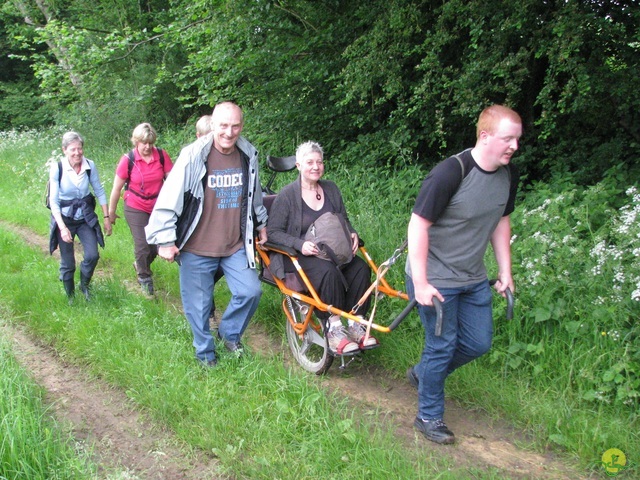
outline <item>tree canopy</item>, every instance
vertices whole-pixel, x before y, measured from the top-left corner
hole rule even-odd
[[[474,143],[476,118],[483,107],[495,102],[509,105],[522,115],[525,131],[518,161],[528,182],[543,179],[555,174],[571,174],[577,182],[590,183],[608,172],[634,172],[640,164],[640,11],[632,0],[502,0],[491,2],[476,0],[354,0],[347,2],[336,0],[149,0],[132,3],[121,0],[12,0],[4,3],[0,16],[0,43],[12,54],[3,60],[4,71],[0,79],[0,128],[40,125],[43,121],[99,123],[108,135],[128,136],[135,123],[148,120],[160,128],[179,126],[208,111],[220,100],[235,100],[246,112],[248,134],[267,154],[290,154],[297,143],[311,138],[321,142],[332,157],[345,162],[355,158],[376,165],[392,165],[403,162],[431,164]]]

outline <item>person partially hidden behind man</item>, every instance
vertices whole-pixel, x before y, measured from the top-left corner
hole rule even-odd
[[[146,230],[148,242],[158,245],[158,255],[170,262],[177,260],[180,266],[180,285],[183,308],[192,330],[196,357],[205,366],[214,367],[217,363],[216,349],[209,325],[215,272],[222,267],[232,297],[220,321],[218,335],[228,350],[241,354],[243,350],[241,338],[258,305],[262,292],[255,266],[254,228],[258,231],[261,244],[266,241],[267,212],[262,202],[262,195],[258,172],[258,157],[256,149],[241,135],[243,127],[243,111],[233,102],[222,102],[214,108],[211,121],[212,134],[183,148],[158,198]]]
[[[205,115],[200,117],[197,121],[195,125],[196,134],[196,138],[200,138],[210,133],[211,131],[211,115]],[[215,298],[212,298],[212,303],[210,312],[209,317],[210,325],[212,325],[215,320]],[[222,276],[222,271],[218,269],[218,272],[216,272],[214,281],[217,282]]]
[[[415,203],[408,228],[407,288],[410,297],[417,300],[419,314],[425,330],[425,344],[419,364],[408,369],[407,376],[411,384],[418,389],[418,414],[413,424],[426,438],[436,443],[451,444],[456,439],[443,421],[445,405],[444,388],[446,379],[453,371],[479,357],[490,349],[493,332],[491,291],[483,258],[489,242],[491,242],[498,267],[497,291],[504,296],[507,288],[514,292],[514,282],[512,277],[510,244],[511,232],[509,215],[513,213],[519,173],[511,163],[522,133],[522,120],[516,112],[504,106],[496,105],[487,108],[480,114],[477,126],[477,139],[475,147],[448,158],[434,167],[424,181]],[[432,303],[434,297],[443,302],[443,324],[441,336],[435,336],[436,313]]]

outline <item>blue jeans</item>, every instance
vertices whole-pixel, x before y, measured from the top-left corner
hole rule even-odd
[[[262,293],[257,272],[248,266],[244,247],[240,250],[228,257],[208,257],[186,252],[180,253],[180,287],[184,312],[192,330],[197,359],[206,362],[215,359],[215,347],[209,324],[209,317],[212,303],[215,272],[222,267],[232,297],[219,323],[218,333],[223,339],[238,343],[257,307]]]
[[[418,397],[418,417],[425,419],[443,419],[445,403],[444,394],[445,380],[451,372],[486,353],[491,347],[493,331],[492,306],[492,295],[488,280],[477,284],[464,287],[438,289],[445,300],[443,304],[443,319],[442,334],[439,338],[435,336],[436,308],[418,305],[418,311],[425,330],[425,344],[419,364],[413,368],[419,380]],[[412,279],[407,276],[407,290],[411,299],[415,297]]]
[[[80,265],[81,275],[86,278],[91,279],[99,259],[98,242],[95,230],[87,224],[86,220],[74,220],[68,217],[63,217],[66,226],[70,231],[72,238],[78,237],[83,248],[83,259]],[[63,281],[73,280],[76,268],[76,264],[74,248],[74,243],[69,243],[62,241],[61,234],[58,228],[57,232],[61,259],[60,264],[60,280]]]

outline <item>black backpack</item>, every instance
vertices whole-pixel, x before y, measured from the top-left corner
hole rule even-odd
[[[48,180],[46,184],[45,191],[45,196],[44,203],[47,208],[50,209],[50,180]],[[61,161],[57,161],[58,169],[58,185],[60,186],[61,179],[62,173],[62,166]],[[91,170],[92,169],[87,169],[87,174],[90,180]]]
[[[145,195],[133,189],[130,189],[129,182],[131,177],[131,173],[135,162],[134,151],[132,150],[127,153],[128,161],[128,174],[127,179],[124,185],[124,190],[130,190],[134,194],[146,200],[152,199],[157,197],[159,195],[150,195],[152,196]],[[159,159],[164,172],[164,160],[165,162],[163,151],[161,148],[156,147],[159,153]]]

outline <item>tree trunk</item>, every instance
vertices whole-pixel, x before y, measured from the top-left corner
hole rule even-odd
[[[34,5],[29,4],[29,0],[15,0],[14,4],[23,16],[25,23],[31,26],[43,28],[51,21],[55,19],[46,0],[34,0],[35,5],[42,15],[44,22],[43,24],[39,23],[32,18],[30,11]],[[82,82],[80,78],[74,71],[73,65],[68,56],[65,48],[57,44],[54,38],[49,37],[46,41],[50,51],[55,57],[58,63],[69,76],[72,85],[77,86]]]

